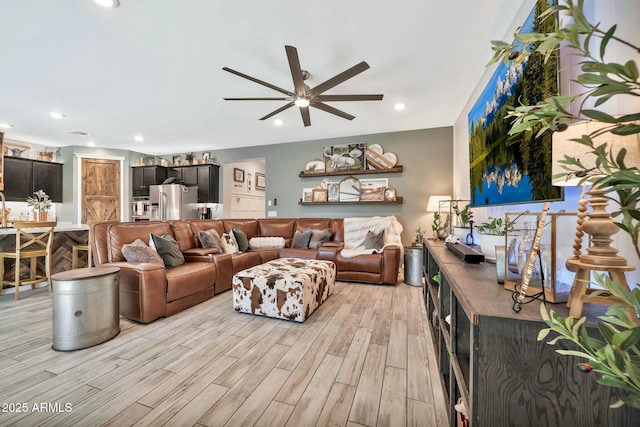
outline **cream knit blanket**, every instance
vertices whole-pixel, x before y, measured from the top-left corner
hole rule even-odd
[[[345,258],[353,257],[364,254],[381,253],[382,249],[378,250],[372,249],[365,249],[364,243],[368,232],[376,234],[384,230],[384,247],[389,246],[397,246],[403,249],[401,238],[403,227],[394,216],[390,216],[384,217],[376,216],[374,217],[349,217],[344,219],[344,240],[345,246],[340,253]]]

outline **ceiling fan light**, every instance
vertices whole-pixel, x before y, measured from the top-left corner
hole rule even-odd
[[[297,97],[295,101],[294,102],[296,106],[301,107],[308,107],[310,104],[310,100],[304,97]]]

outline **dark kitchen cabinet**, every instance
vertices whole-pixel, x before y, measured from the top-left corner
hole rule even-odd
[[[132,168],[132,195],[136,197],[145,196],[149,196],[149,186],[160,184],[167,178],[168,173],[167,168],[160,166],[137,166]]]
[[[198,186],[198,203],[219,203],[219,193],[218,189],[219,183],[219,165],[208,164],[206,165],[194,165],[174,167],[169,170],[168,177],[174,177],[182,181],[185,186]]]
[[[31,197],[35,191],[42,190],[48,195],[52,202],[61,203],[63,196],[63,164],[59,163],[49,162],[27,159],[11,157],[4,157],[4,175],[5,189],[4,193],[7,201],[25,201],[27,197]]]

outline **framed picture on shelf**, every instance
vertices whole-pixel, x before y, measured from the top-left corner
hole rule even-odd
[[[312,202],[313,200],[313,188],[303,188],[302,193],[302,202]]]
[[[361,143],[346,144],[327,146],[323,146],[323,159],[325,163],[325,169],[327,172],[340,171],[350,171],[365,170],[365,161],[366,143],[360,142]]]
[[[312,191],[312,201],[315,202],[327,202],[328,200],[328,193],[327,189],[322,189],[314,188]]]
[[[266,186],[266,178],[265,174],[257,172],[256,173],[256,177],[255,188],[258,190],[265,190]]]
[[[245,179],[245,172],[243,169],[235,168],[234,169],[234,173],[233,180],[236,182],[240,182],[244,183]]]
[[[174,155],[172,158],[173,162],[173,166],[180,166],[182,162],[181,160],[181,156],[179,155]]]
[[[394,187],[388,186],[384,191],[384,201],[395,202],[397,199],[396,190]]]
[[[328,193],[327,200],[329,202],[338,202],[340,199],[340,185],[341,184],[332,182],[327,185],[327,189]]]
[[[339,202],[356,202],[360,200],[360,180],[352,176],[340,180],[339,189]]]
[[[202,155],[202,160],[206,163],[211,159],[211,155],[210,152],[204,152]]]
[[[325,161],[317,158],[306,163],[305,166],[304,172],[308,174],[319,173],[324,173],[325,171]]]
[[[373,179],[360,179],[360,201],[384,201],[384,192],[388,185],[388,178],[377,178]]]

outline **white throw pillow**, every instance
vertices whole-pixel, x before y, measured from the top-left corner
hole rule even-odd
[[[249,248],[254,249],[277,249],[284,248],[285,244],[285,239],[282,237],[254,237],[249,240]]]

